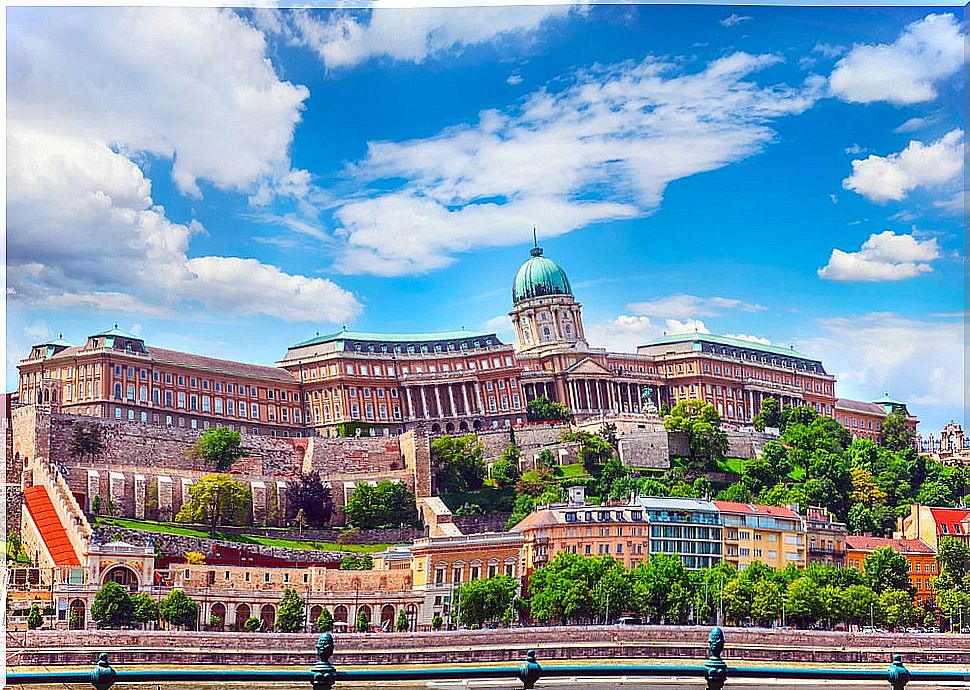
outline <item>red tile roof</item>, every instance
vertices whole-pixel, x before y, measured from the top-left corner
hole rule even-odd
[[[283,383],[298,384],[297,379],[288,372],[281,368],[243,363],[159,348],[151,346],[147,348],[153,360],[159,363],[168,363],[200,369],[209,370],[246,377],[254,377],[275,380]]]
[[[933,549],[923,541],[916,539],[903,539],[876,537],[859,535],[849,535],[846,540],[847,547],[852,550],[863,551],[869,551],[887,546],[900,553],[921,554],[934,554]]]
[[[970,517],[970,509],[932,508],[931,506],[930,511],[937,527],[937,536],[967,536],[966,528],[959,524]],[[946,525],[946,531],[943,531],[942,525]]]
[[[799,514],[785,507],[724,501],[715,500],[714,503],[720,511],[727,512],[738,512],[747,514],[762,515],[775,517],[800,518]]]
[[[883,417],[887,415],[886,411],[879,405],[868,402],[841,398],[837,398],[835,406],[837,410],[846,410],[853,412]]]
[[[23,496],[26,507],[56,565],[61,566],[75,566],[81,564],[71,543],[67,533],[58,516],[51,500],[45,488],[41,485],[35,485],[24,490]]]

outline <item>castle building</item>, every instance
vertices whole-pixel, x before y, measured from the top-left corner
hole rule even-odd
[[[517,344],[503,343],[496,334],[465,331],[433,333],[369,333],[343,330],[291,345],[276,366],[261,366],[159,348],[116,327],[90,336],[78,347],[60,338],[35,345],[19,365],[18,401],[76,414],[195,429],[224,425],[244,433],[282,436],[395,434],[419,424],[436,434],[504,427],[525,422],[528,402],[542,396],[564,403],[579,422],[625,415],[654,416],[662,405],[697,399],[712,403],[727,424],[750,425],[767,396],[785,405],[807,405],[843,424],[854,436],[878,439],[886,413],[906,405],[887,398],[870,403],[837,398],[834,379],[819,360],[787,348],[705,333],[666,335],[625,354],[589,346],[581,310],[564,269],[536,246],[514,276],[510,317]]]

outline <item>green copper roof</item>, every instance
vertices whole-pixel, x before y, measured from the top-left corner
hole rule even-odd
[[[649,342],[641,347],[666,344],[689,342],[705,342],[734,347],[754,350],[813,361],[818,361],[817,359],[806,355],[794,349],[773,345],[766,345],[761,343],[725,336],[697,332],[666,335]]]
[[[136,340],[141,340],[141,338],[139,337],[123,331],[119,329],[116,323],[113,328],[109,330],[93,334],[88,337],[118,337]]]
[[[886,393],[883,398],[876,400],[871,401],[873,404],[882,405],[900,406],[904,406],[903,402],[893,399],[889,397],[888,393]]]
[[[513,304],[532,298],[549,295],[573,295],[570,284],[563,269],[555,262],[543,256],[543,249],[537,246],[530,251],[532,257],[521,265],[513,282],[512,294]]]
[[[494,333],[487,333],[463,330],[432,333],[384,333],[360,332],[343,329],[331,334],[318,336],[309,340],[292,345],[290,349],[335,341],[348,340],[402,343],[415,342],[428,342],[493,337]]]

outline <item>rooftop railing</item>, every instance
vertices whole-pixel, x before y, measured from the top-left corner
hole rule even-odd
[[[313,690],[329,690],[335,686],[353,688],[359,682],[446,681],[481,679],[517,679],[525,690],[533,688],[539,679],[558,678],[625,678],[687,677],[705,679],[708,690],[720,690],[731,680],[777,679],[782,680],[887,682],[893,690],[903,690],[908,682],[931,683],[939,682],[970,686],[970,671],[910,671],[906,669],[899,654],[894,654],[887,670],[861,669],[820,669],[777,666],[753,667],[730,667],[721,657],[725,642],[722,629],[714,627],[708,639],[708,659],[701,665],[559,665],[542,668],[533,649],[528,651],[522,664],[517,666],[473,666],[451,667],[336,669],[331,660],[334,649],[334,638],[329,631],[320,635],[316,644],[317,662],[308,670],[161,669],[157,670],[118,671],[110,666],[107,653],[100,653],[98,664],[92,672],[39,672],[11,673],[7,675],[7,686],[50,684],[78,685],[90,684],[97,690],[107,690],[116,684],[201,682],[206,683],[242,682],[258,687],[266,682],[308,683]]]

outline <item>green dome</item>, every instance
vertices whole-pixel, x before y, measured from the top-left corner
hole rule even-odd
[[[513,305],[531,298],[550,295],[573,295],[570,284],[564,270],[555,262],[543,256],[543,251],[541,247],[534,247],[530,252],[532,257],[519,268],[514,280],[512,292]]]

